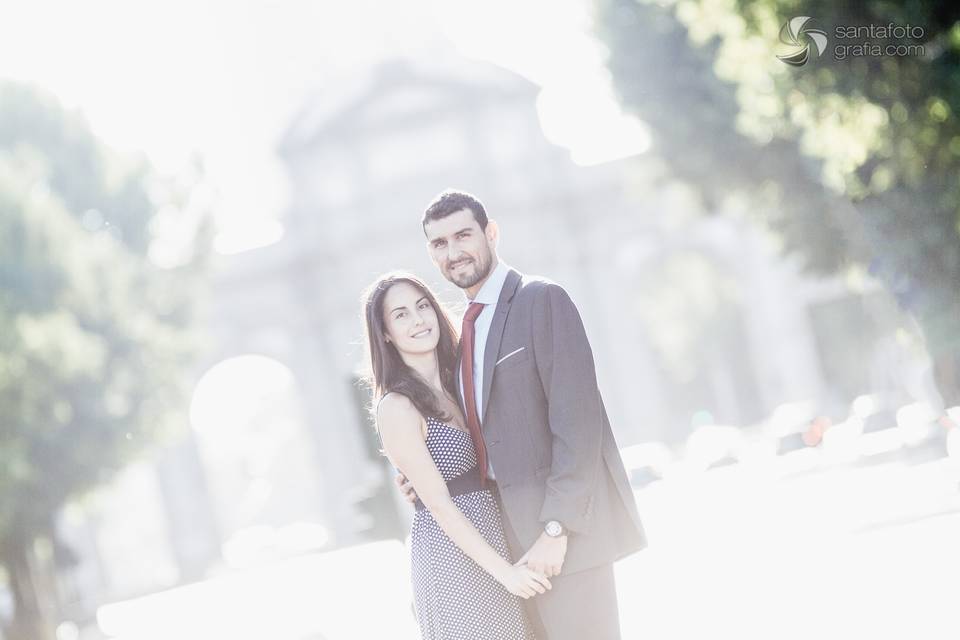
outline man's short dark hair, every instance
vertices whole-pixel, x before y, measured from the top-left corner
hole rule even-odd
[[[434,198],[425,211],[422,218],[423,228],[430,221],[440,220],[452,214],[465,209],[470,210],[481,229],[485,231],[488,221],[487,215],[483,205],[476,197],[469,193],[451,189],[447,189]]]

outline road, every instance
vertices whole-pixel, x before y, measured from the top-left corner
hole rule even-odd
[[[912,465],[901,459],[867,466],[846,463],[827,465],[801,457],[819,455],[812,450],[759,464],[736,464],[704,472],[679,475],[647,486],[636,494],[651,546],[617,564],[623,637],[628,640],[710,638],[753,639],[960,639],[960,614],[956,586],[960,577],[960,472],[945,458]],[[390,637],[394,640],[418,638],[411,614],[407,552],[398,541],[390,541],[299,557],[101,608],[101,629],[116,640],[205,639],[347,640]],[[82,633],[83,640],[104,635]]]
[[[648,531],[651,547],[617,565],[622,625],[625,638],[818,638],[898,638],[960,638],[960,613],[956,586],[960,573],[960,499],[956,472],[947,458],[918,464],[896,461],[870,466],[844,465],[781,478],[775,471],[732,465],[673,482],[663,481],[636,493]]]

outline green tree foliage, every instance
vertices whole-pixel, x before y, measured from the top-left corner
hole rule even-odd
[[[960,4],[900,1],[852,2],[757,0],[597,0],[597,28],[610,49],[609,66],[622,103],[650,125],[655,146],[677,176],[697,188],[709,208],[732,195],[748,195],[769,224],[782,235],[787,249],[803,257],[811,271],[825,273],[861,267],[880,279],[922,326],[935,364],[940,390],[949,403],[960,403],[960,68]],[[908,55],[866,56],[844,46],[864,43],[864,37],[839,38],[837,27],[892,24],[923,27],[922,38],[875,38],[878,45],[923,45]],[[783,24],[795,16],[813,16],[812,26],[827,32],[828,49],[799,68],[787,65],[776,57],[796,50],[779,38]]]
[[[46,638],[26,559],[35,539],[50,536],[53,517],[64,502],[105,481],[167,426],[183,420],[171,410],[184,405],[182,384],[191,346],[187,331],[196,266],[161,271],[148,260],[149,224],[155,212],[149,168],[141,161],[126,164],[97,141],[81,117],[67,113],[51,98],[21,85],[0,85],[0,408],[0,557],[16,599],[17,617],[10,638]]]

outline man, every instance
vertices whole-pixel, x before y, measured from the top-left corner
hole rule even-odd
[[[481,467],[485,467],[487,481],[498,489],[507,536],[515,558],[551,578],[553,589],[528,601],[528,612],[541,640],[607,640],[621,637],[612,562],[647,545],[627,478],[598,389],[592,353],[579,313],[564,289],[548,280],[522,275],[499,260],[496,249],[500,231],[477,198],[459,191],[444,191],[427,208],[421,220],[430,256],[445,278],[461,288],[470,302],[464,318],[459,388],[468,427],[479,434]],[[412,489],[398,478],[411,500]]]

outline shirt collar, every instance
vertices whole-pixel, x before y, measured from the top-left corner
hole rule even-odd
[[[490,305],[496,305],[507,276],[511,268],[500,260],[491,274],[472,301],[468,299],[468,302],[475,302]]]

